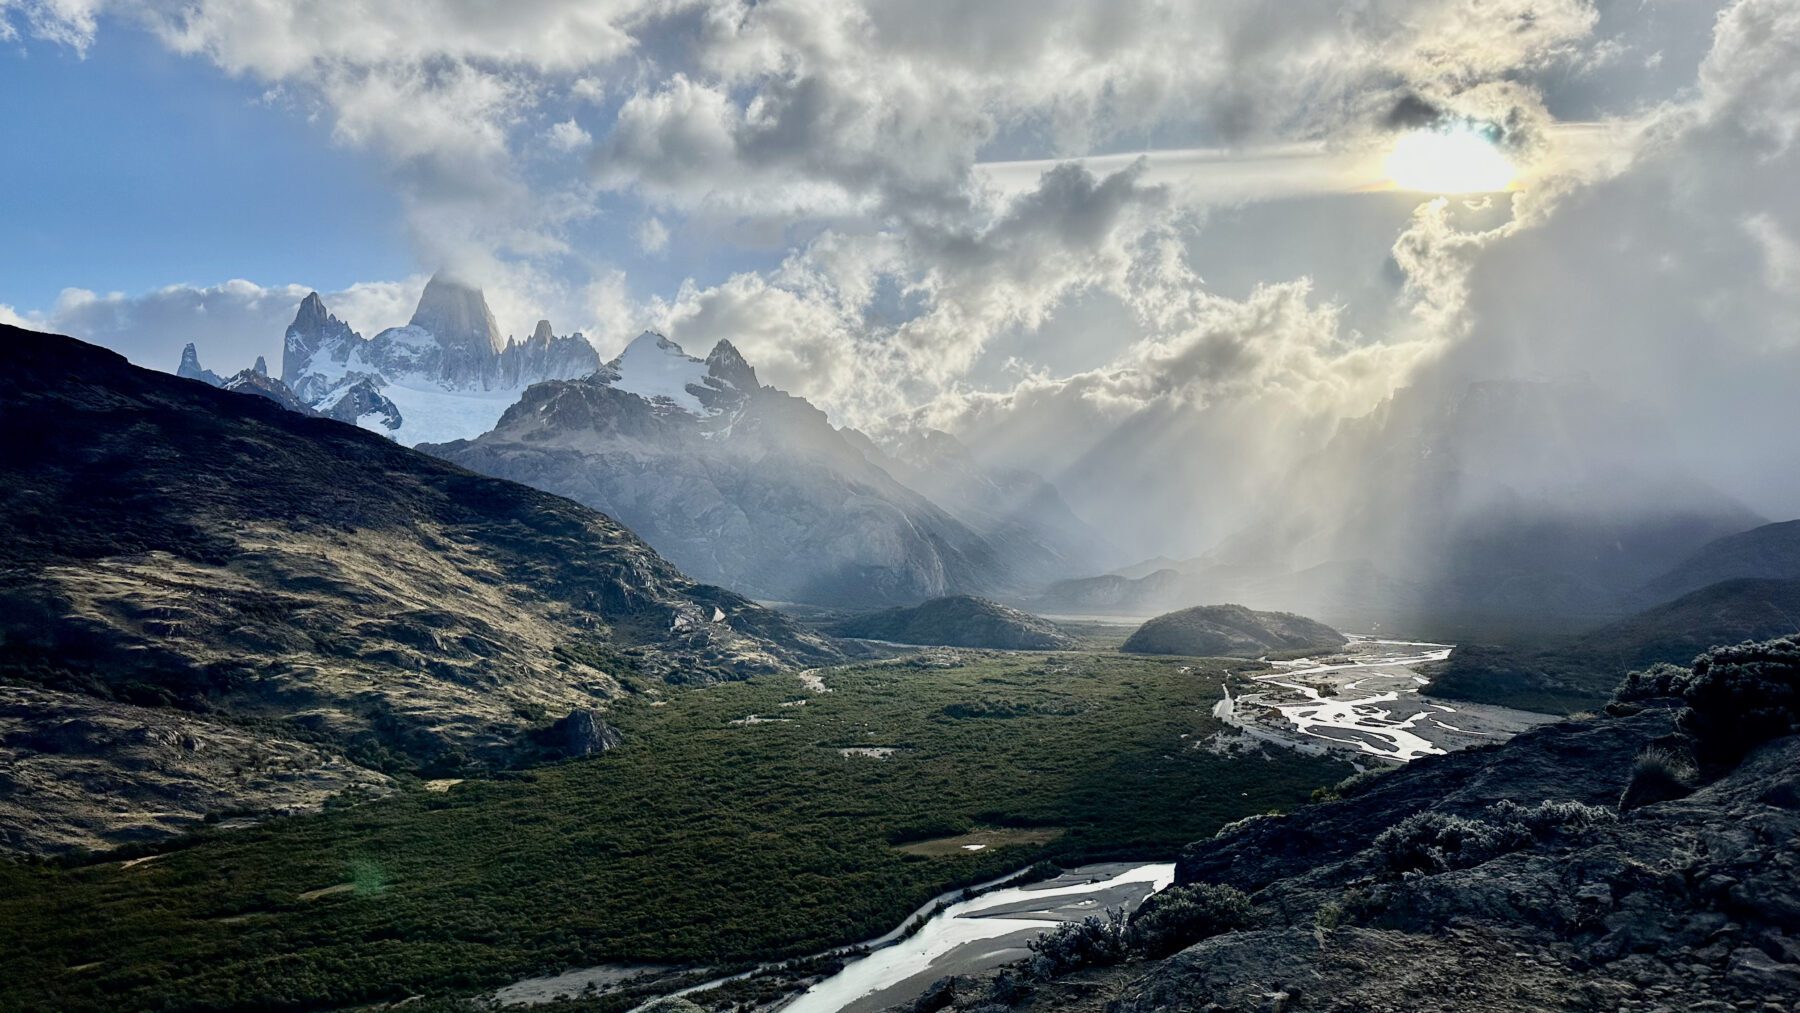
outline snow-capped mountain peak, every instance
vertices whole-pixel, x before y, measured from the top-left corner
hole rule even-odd
[[[614,387],[637,395],[651,402],[665,401],[693,415],[709,414],[693,388],[706,389],[707,363],[686,354],[678,344],[658,333],[646,330],[636,338],[608,365],[617,376],[611,383]]]
[[[526,386],[545,380],[587,376],[600,368],[597,354],[582,335],[556,337],[548,321],[540,321],[527,340],[504,339],[481,290],[439,273],[428,282],[409,324],[387,329],[366,340],[330,313],[316,292],[303,299],[284,342],[282,379],[300,399],[318,411],[391,434],[403,443],[471,437],[488,429]]]

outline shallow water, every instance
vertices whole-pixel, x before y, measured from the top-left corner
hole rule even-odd
[[[1114,863],[1080,868],[1048,881],[1021,887],[1004,887],[952,905],[928,920],[915,934],[847,964],[842,971],[818,983],[784,1009],[784,1013],[866,1013],[913,999],[941,976],[989,969],[1027,956],[1026,943],[1059,924],[1120,907],[1131,909],[1173,881],[1174,865],[1165,863],[1134,866]]]
[[[1260,738],[1318,744],[1337,751],[1401,762],[1465,747],[1482,740],[1497,741],[1551,718],[1506,708],[1472,704],[1460,705],[1463,720],[1452,724],[1438,718],[1459,710],[1419,696],[1427,682],[1414,668],[1446,659],[1453,649],[1446,644],[1354,638],[1343,654],[1327,662],[1311,659],[1273,663],[1275,671],[1250,677],[1263,688],[1232,698],[1229,693],[1214,710],[1214,715]],[[1263,707],[1280,716],[1274,722],[1258,716]]]

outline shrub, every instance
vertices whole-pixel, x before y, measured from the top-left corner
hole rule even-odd
[[[1423,872],[1428,874],[1478,866],[1502,854],[1527,848],[1540,840],[1564,833],[1581,833],[1617,818],[1610,810],[1573,801],[1544,801],[1528,806],[1504,800],[1488,807],[1481,816],[1472,818],[1432,811],[1415,814],[1378,836],[1374,842],[1384,864],[1391,873]]]
[[[1680,698],[1691,676],[1691,669],[1665,663],[1658,663],[1647,669],[1628,673],[1615,689],[1612,701],[1616,703],[1635,703],[1662,698]]]
[[[1800,726],[1800,637],[1711,649],[1697,659],[1681,693],[1687,705],[1678,722],[1696,741],[1696,751],[1705,761],[1728,766],[1761,742],[1792,733]]]
[[[1334,901],[1328,901],[1320,906],[1315,912],[1314,923],[1317,929],[1328,933],[1334,931],[1344,923],[1346,917],[1346,913],[1342,905]]]
[[[1172,887],[1153,895],[1134,913],[1129,922],[1127,940],[1133,950],[1151,958],[1161,958],[1209,937],[1247,927],[1252,919],[1249,898],[1233,887],[1208,884],[1192,884]]]
[[[1280,812],[1265,812],[1252,814],[1224,824],[1214,834],[1215,839],[1221,839],[1231,835],[1259,821],[1280,816]]]
[[[1385,768],[1375,767],[1351,774],[1328,788],[1319,788],[1314,790],[1311,797],[1313,802],[1331,801],[1352,798],[1364,793],[1389,771]]]
[[[1691,793],[1694,771],[1684,757],[1672,750],[1657,746],[1651,746],[1642,751],[1634,761],[1632,776],[1620,799],[1619,808],[1622,812],[1658,802],[1681,798]]]
[[[1582,833],[1595,827],[1616,822],[1617,816],[1608,809],[1571,800],[1544,800],[1532,805],[1522,805],[1505,799],[1487,808],[1488,818],[1494,821],[1520,824],[1525,827],[1538,839],[1561,833]]]
[[[1498,855],[1528,846],[1533,838],[1523,827],[1500,825],[1440,812],[1422,812],[1410,817],[1378,836],[1375,844],[1387,869],[1395,873],[1417,872],[1434,873],[1478,865]]]
[[[1117,965],[1130,954],[1126,939],[1126,921],[1123,909],[1112,909],[1104,918],[1095,914],[1077,922],[1065,923],[1031,941],[1028,946],[1032,954],[1029,963],[1031,974],[1040,979],[1054,978],[1083,968]]]

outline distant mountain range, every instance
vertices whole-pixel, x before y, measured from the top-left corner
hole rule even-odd
[[[356,424],[476,470],[568,496],[616,517],[691,574],[767,599],[840,605],[904,604],[954,592],[1018,595],[1111,561],[1105,539],[1071,512],[1054,487],[1030,472],[983,467],[949,434],[923,428],[870,435],[833,426],[805,399],[760,384],[754,370],[728,341],[700,360],[663,336],[647,332],[604,365],[582,336],[557,337],[544,320],[524,342],[503,338],[481,292],[441,274],[428,283],[410,324],[365,339],[329,312],[316,292],[302,302],[285,336],[281,376],[274,379],[261,364],[226,379],[203,367],[192,344],[185,349],[176,374],[219,387],[260,395],[293,410]]]
[[[0,803],[30,815],[13,847],[41,851],[166,835],[218,809],[304,807],[352,784],[377,789],[390,773],[454,775],[540,755],[553,722],[573,716],[604,746],[604,730],[582,715],[618,696],[675,682],[716,681],[838,657],[827,642],[731,592],[692,581],[617,522],[567,500],[465,471],[355,428],[279,407],[260,390],[225,391],[131,366],[118,355],[71,339],[0,326],[0,418],[31,435],[0,450],[0,756],[9,770]]]
[[[1446,398],[1413,388],[1401,391],[1370,415],[1346,423],[1324,449],[1270,495],[1258,521],[1201,558],[1150,561],[1116,573],[1058,583],[1029,604],[1048,613],[1103,612],[1143,615],[1202,602],[1226,600],[1314,615],[1347,629],[1382,627],[1435,637],[1507,631],[1575,631],[1641,607],[1640,587],[1710,541],[1760,523],[1749,510],[1667,463],[1655,420],[1584,382],[1494,381],[1469,384]]]
[[[259,375],[258,390],[280,403],[302,405],[319,414],[375,430],[406,444],[473,436],[487,429],[524,388],[539,381],[589,375],[599,367],[599,355],[582,335],[556,336],[545,319],[522,341],[502,335],[481,291],[439,272],[428,283],[410,322],[366,339],[330,313],[316,291],[305,298],[285,334],[280,378],[270,378],[264,365],[227,380],[202,367],[193,344],[184,349],[177,375],[218,386],[251,384],[245,377]]]
[[[965,509],[960,516],[899,478],[918,478],[927,466],[906,464],[862,433],[834,428],[823,413],[803,399],[763,384],[733,345],[722,340],[701,360],[661,335],[646,331],[608,364],[587,377],[536,384],[483,436],[420,448],[487,475],[509,478],[575,499],[621,520],[689,573],[765,599],[838,605],[895,605],[954,593],[1016,593],[1049,574],[1079,572],[1097,541],[1046,484],[1027,475],[982,472],[947,435],[932,440],[931,448],[947,465],[934,471],[931,489]]]

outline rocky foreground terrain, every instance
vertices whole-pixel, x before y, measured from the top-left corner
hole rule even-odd
[[[1199,1011],[1793,1010],[1800,1001],[1800,736],[1800,643],[1786,641],[1712,651],[1690,671],[1663,669],[1629,683],[1605,715],[1542,727],[1498,747],[1424,758],[1396,772],[1346,781],[1336,798],[1285,815],[1243,821],[1185,850],[1177,867],[1177,884],[1125,922],[1096,918],[1046,939],[1029,966],[943,983],[911,1009]]]
[[[388,774],[447,776],[540,758],[560,738],[554,724],[633,690],[734,678],[837,656],[821,638],[730,592],[692,582],[619,524],[579,505],[511,483],[480,477],[341,422],[293,414],[267,399],[132,367],[121,356],[68,338],[0,327],[0,421],[22,437],[0,448],[0,749],[0,808],[31,814],[4,844],[31,852],[102,846],[164,834],[223,810],[307,807],[344,786],[378,787]]]

